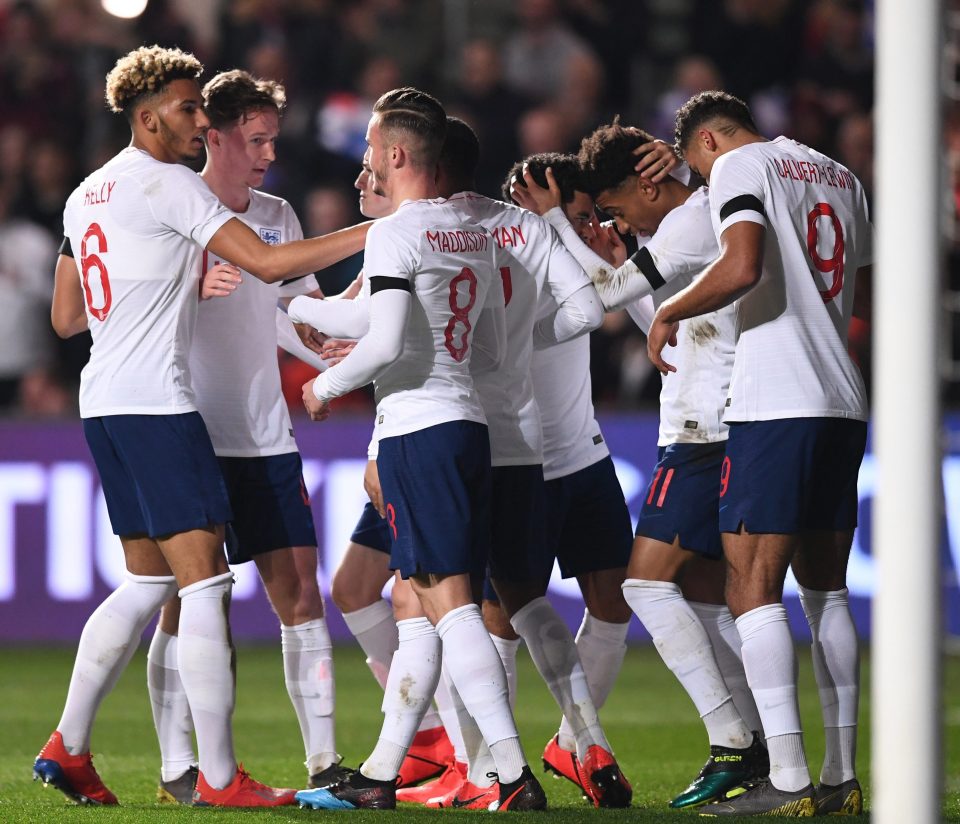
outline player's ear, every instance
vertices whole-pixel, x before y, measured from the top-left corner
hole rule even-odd
[[[148,105],[141,105],[135,111],[133,117],[135,123],[139,123],[148,131],[152,133],[157,131],[157,125],[158,123],[155,112]]]
[[[637,175],[637,188],[639,196],[647,201],[655,200],[659,193],[659,187],[647,178]]]
[[[206,133],[206,139],[209,144],[218,147],[221,145],[221,134],[220,130],[210,127]]]
[[[697,135],[697,140],[700,142],[704,149],[711,153],[716,151],[717,145],[713,132],[707,129],[699,129]]]

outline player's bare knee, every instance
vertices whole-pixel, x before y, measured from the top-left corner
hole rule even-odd
[[[513,628],[505,611],[499,602],[485,599],[482,603],[482,613],[485,627],[490,634],[505,640],[515,640],[519,637]]]
[[[179,597],[173,597],[164,604],[160,611],[159,626],[160,630],[168,635],[178,635],[178,629],[181,603]]]
[[[282,624],[292,626],[323,617],[324,613],[322,596],[315,581],[304,581],[298,578],[273,580],[267,588],[268,599]]]

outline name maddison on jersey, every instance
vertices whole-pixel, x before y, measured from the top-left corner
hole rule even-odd
[[[854,176],[846,170],[819,164],[809,161],[800,161],[790,158],[773,158],[772,162],[778,174],[782,177],[805,183],[825,183],[829,186],[842,189],[852,189],[854,185]]]
[[[427,230],[424,235],[433,252],[456,253],[474,251],[484,251],[488,248],[489,236],[485,233],[463,230],[448,231],[440,230]]]

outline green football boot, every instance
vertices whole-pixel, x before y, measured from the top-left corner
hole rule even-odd
[[[719,746],[711,746],[709,757],[695,780],[681,793],[670,802],[670,808],[680,808],[697,806],[726,798],[731,791],[742,787],[746,782],[766,777],[769,772],[769,761],[767,750],[758,733],[754,731],[751,745],[743,749],[730,748]]]

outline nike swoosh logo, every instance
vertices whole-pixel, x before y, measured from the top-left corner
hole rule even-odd
[[[525,784],[521,784],[508,798],[503,800],[500,804],[498,810],[510,810],[510,803],[521,793],[524,788]]]
[[[463,799],[455,797],[452,802],[451,806],[456,808],[465,807],[483,797],[484,793],[471,798]]]

